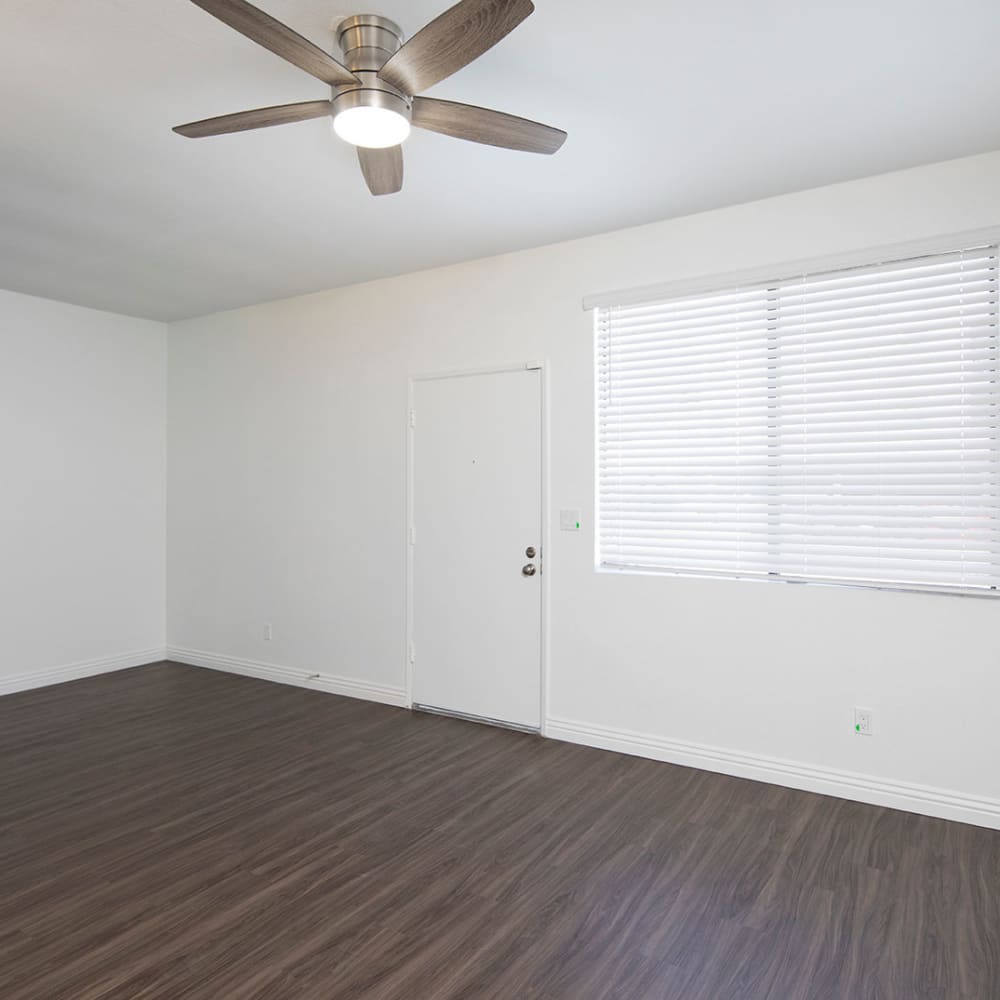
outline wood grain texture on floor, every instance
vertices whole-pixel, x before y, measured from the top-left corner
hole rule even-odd
[[[998,1000],[1000,996],[1000,833],[185,666],[162,664],[0,698],[0,996],[6,1000],[292,1000],[494,1000]]]

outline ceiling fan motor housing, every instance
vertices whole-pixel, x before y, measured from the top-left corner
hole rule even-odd
[[[401,28],[389,19],[374,14],[358,14],[343,20],[336,29],[337,39],[342,52],[344,65],[360,79],[360,83],[333,86],[333,116],[350,109],[360,107],[375,107],[393,111],[404,117],[407,121],[411,121],[411,97],[377,77],[377,73],[391,56],[401,48],[404,38]]]

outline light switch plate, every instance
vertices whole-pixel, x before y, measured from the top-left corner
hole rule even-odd
[[[578,509],[562,509],[560,512],[560,530],[565,531],[579,531],[581,527],[581,511]]]

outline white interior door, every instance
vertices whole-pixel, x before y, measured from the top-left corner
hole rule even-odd
[[[542,450],[541,371],[519,370],[422,380],[415,382],[413,425],[413,699],[414,705],[536,729],[540,726],[541,678],[541,596]]]

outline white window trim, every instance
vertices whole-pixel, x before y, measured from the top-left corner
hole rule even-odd
[[[790,280],[811,272],[843,269],[888,263],[899,259],[947,252],[960,245],[972,247],[1000,242],[1000,224],[988,227],[958,232],[921,240],[857,249],[838,254],[783,261],[752,268],[701,276],[589,295],[583,299],[584,312],[612,306],[630,306],[652,301],[716,292],[727,289]]]
[[[597,309],[617,306],[629,306],[655,301],[791,280],[811,273],[877,265],[907,258],[951,252],[957,247],[970,247],[1000,243],[999,224],[917,240],[858,249],[836,254],[817,256],[748,268],[593,294],[583,298],[583,311],[594,312],[592,352],[596,358]],[[605,565],[601,562],[600,535],[595,518],[594,545],[594,571],[598,574],[612,576],[642,576],[711,581],[829,587],[841,589],[901,593],[911,593],[992,601],[1000,600],[1000,591],[974,591],[933,585],[868,583],[785,576],[764,577],[726,572],[677,570],[644,566]],[[597,473],[600,446],[598,386],[594,377],[594,511],[600,510],[600,481]]]

